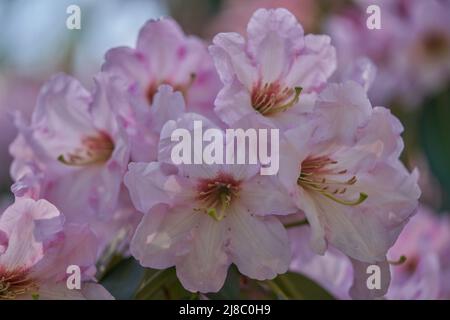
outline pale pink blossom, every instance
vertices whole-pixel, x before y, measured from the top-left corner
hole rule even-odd
[[[10,149],[14,158],[11,174],[16,183],[12,188],[18,196],[30,196],[36,198],[44,198],[57,205],[71,222],[85,222],[92,217],[109,217],[116,209],[123,178],[129,159],[128,137],[112,110],[105,94],[107,83],[102,75],[96,76],[96,88],[93,94],[84,89],[78,81],[68,76],[60,74],[53,77],[41,90],[30,124],[17,117],[17,124],[19,128],[19,135]]]
[[[180,102],[174,100],[185,100],[187,111],[196,112],[214,119],[213,103],[220,86],[220,82],[205,44],[199,39],[193,36],[186,36],[175,21],[168,18],[158,20],[152,20],[146,23],[140,31],[135,48],[121,47],[111,49],[106,54],[102,71],[108,74],[113,88],[109,94],[114,107],[124,119],[132,144],[132,157],[134,161],[154,161],[158,137],[158,133],[165,121],[172,119],[176,119],[181,111]],[[178,106],[164,112],[160,104],[165,103],[164,99],[173,99],[169,104]],[[169,96],[167,86],[172,87],[178,94]],[[162,93],[158,91],[161,85],[165,85]]]
[[[325,35],[304,35],[303,28],[292,14],[285,9],[259,9],[254,13],[247,26],[247,39],[236,33],[220,33],[214,37],[210,51],[214,58],[217,69],[224,86],[217,96],[215,103],[215,111],[221,119],[229,125],[234,125],[244,117],[250,117],[253,123],[260,123],[271,124],[282,129],[292,127],[301,123],[301,116],[312,108],[316,92],[322,88],[336,67],[334,48],[330,44],[330,38]]]
[[[8,182],[9,173],[8,169],[12,159],[8,152],[9,145],[14,139],[17,134],[17,129],[12,121],[14,112],[21,111],[26,119],[31,115],[39,89],[39,83],[38,81],[21,76],[5,72],[2,72],[0,79],[0,126],[1,130],[0,139],[0,162],[1,166],[0,171],[0,180],[2,184]]]
[[[411,218],[394,245],[388,252],[388,258],[390,262],[391,282],[385,298],[390,299],[412,300],[435,299],[450,299],[449,269],[450,265],[448,257],[450,240],[450,223],[447,216],[439,217],[428,209],[421,206],[417,214]],[[340,299],[350,299],[348,292],[352,284],[353,273],[350,259],[334,248],[330,248],[323,257],[316,254],[304,243],[310,232],[307,227],[290,229],[289,234],[292,244],[293,257],[290,269],[306,275],[327,289],[331,294]]]
[[[384,272],[388,271],[386,257],[387,250],[393,245],[404,225],[415,211],[420,193],[417,183],[417,173],[410,174],[401,163],[398,158],[403,147],[401,136],[402,127],[398,120],[386,109],[381,107],[372,107],[362,87],[354,82],[350,81],[342,84],[332,84],[325,88],[318,98],[315,109],[310,121],[299,127],[286,131],[286,140],[280,149],[280,167],[279,178],[296,204],[304,213],[311,227],[311,246],[316,253],[325,254],[328,243],[352,258],[354,269],[365,273],[364,265],[379,264]],[[379,296],[385,293],[389,280],[388,274],[384,278],[383,289],[368,292],[364,282],[355,281],[351,294],[360,297]],[[356,271],[355,280],[360,276]]]
[[[358,5],[347,9],[343,14],[332,16],[328,22],[327,29],[332,38],[337,50],[338,56],[339,72],[344,72],[345,67],[360,57],[369,57],[379,69],[372,88],[369,92],[370,99],[379,104],[386,104],[395,99],[402,102],[407,109],[417,106],[426,95],[435,93],[445,88],[450,78],[450,23],[448,17],[450,10],[450,5],[448,1],[433,0],[429,1],[413,0],[372,1],[360,0]],[[369,4],[378,4],[381,8],[381,29],[377,30],[368,29],[366,25],[367,16],[366,9]]]
[[[111,295],[100,285],[94,282],[95,263],[97,254],[97,241],[95,236],[86,225],[64,224],[64,218],[55,206],[45,200],[17,199],[15,203],[6,209],[0,217],[0,299],[112,299]],[[71,264],[80,267],[82,279],[81,289],[69,290],[66,283],[67,275],[67,269]]]
[[[168,160],[148,163],[131,163],[125,178],[125,183],[129,190],[133,202],[137,209],[145,214],[131,243],[131,253],[145,267],[160,269],[176,266],[177,275],[184,287],[191,291],[216,292],[223,286],[229,265],[233,262],[241,273],[258,280],[272,279],[279,274],[286,272],[290,261],[289,245],[286,231],[275,215],[296,212],[295,208],[269,177],[259,175],[259,167],[255,165],[215,165],[199,164],[174,166]],[[194,114],[187,114],[176,121],[169,121],[163,129],[162,139],[167,139],[165,132],[169,133],[175,128],[192,129],[192,121],[201,119],[205,125],[209,121]],[[160,160],[164,159],[164,150],[161,150]]]
[[[450,222],[447,215],[443,215],[440,217],[425,207],[421,207],[419,212],[406,226],[395,245],[390,250],[388,256],[391,261],[397,261],[402,255],[406,258],[405,262],[398,265],[391,266],[392,276],[392,283],[386,297],[390,299],[450,299],[450,261],[449,257],[450,249]]]

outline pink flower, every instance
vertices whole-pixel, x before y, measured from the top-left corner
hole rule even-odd
[[[26,195],[49,200],[63,210],[69,221],[84,222],[91,217],[108,217],[116,209],[123,176],[129,161],[129,149],[126,133],[116,118],[104,93],[107,85],[105,78],[100,75],[96,77],[96,89],[93,95],[88,92],[73,78],[61,74],[52,78],[42,89],[30,125],[25,124],[19,117],[17,121],[20,133],[11,149],[14,159],[11,173],[16,183],[13,187],[18,196]]]
[[[97,243],[94,235],[86,226],[72,225],[64,225],[64,219],[56,207],[46,200],[18,199],[0,217],[0,299],[112,299],[111,295],[101,286],[93,282],[93,275],[97,253]],[[69,290],[66,285],[67,269],[71,265],[78,265],[82,273],[82,290]]]
[[[294,16],[288,11],[284,9],[259,9],[253,15],[247,27],[247,39],[236,33],[219,33],[214,39],[210,51],[214,58],[217,69],[224,86],[218,95],[215,102],[215,109],[219,117],[230,126],[245,117],[249,117],[259,123],[270,123],[282,129],[298,125],[301,115],[311,110],[317,89],[321,89],[335,68],[335,54],[334,49],[330,44],[330,37],[323,35],[310,35],[304,36],[303,29]]]
[[[399,265],[391,266],[392,274],[392,284],[386,296],[390,299],[450,299],[450,262],[449,258],[450,246],[450,222],[447,216],[439,217],[426,208],[422,207],[418,214],[412,218],[403,231],[395,245],[390,250],[388,256],[393,261],[398,260],[402,256],[406,256],[406,261]]]
[[[414,300],[425,299],[449,299],[450,295],[449,267],[450,267],[448,256],[450,240],[450,223],[445,215],[440,218],[422,206],[416,215],[412,217],[400,235],[393,247],[389,250],[388,254],[392,279],[386,297],[388,299]],[[308,276],[324,287],[337,298],[344,299],[349,299],[348,291],[352,283],[353,273],[350,260],[344,254],[333,248],[326,252],[324,256],[320,256],[311,251],[304,243],[309,231],[306,227],[290,229],[289,235],[293,244],[292,248],[293,258],[290,269]],[[402,255],[407,259],[400,264]]]
[[[373,87],[369,92],[371,99],[378,104],[386,104],[394,99],[398,99],[409,108],[417,106],[426,95],[435,93],[444,88],[450,79],[450,23],[448,18],[450,7],[448,1],[395,0],[391,1],[379,1],[375,4],[380,5],[382,13],[382,28],[378,30],[371,30],[367,28],[366,23],[367,16],[366,11],[367,6],[373,2],[362,0],[359,6],[349,9],[342,14],[331,18],[327,28],[334,41],[338,55],[338,63],[342,73],[348,64],[361,57],[367,57],[373,60],[378,69],[378,73],[375,79]]]
[[[297,211],[267,176],[259,176],[259,166],[249,165],[181,165],[177,167],[164,160],[164,146],[161,151],[159,162],[143,163],[131,163],[125,178],[125,183],[129,190],[133,202],[137,209],[145,214],[131,243],[131,253],[145,267],[164,269],[175,265],[178,277],[185,288],[191,291],[216,292],[223,286],[230,264],[235,263],[240,272],[252,278],[261,280],[274,278],[278,274],[286,272],[290,261],[289,245],[286,231],[281,223],[274,215]],[[188,114],[175,121],[169,121],[162,130],[162,142],[170,138],[170,133],[175,128],[192,129],[192,121],[201,119],[205,125],[209,121],[194,114]]]
[[[132,156],[134,161],[154,161],[158,137],[157,133],[168,119],[175,119],[182,110],[178,107],[170,112],[162,111],[159,106],[169,94],[169,89],[165,88],[158,98],[157,94],[161,85],[171,86],[178,94],[173,96],[171,100],[185,100],[188,112],[196,112],[214,119],[213,106],[214,99],[219,89],[220,83],[211,58],[204,43],[198,38],[185,35],[175,21],[168,19],[147,22],[140,31],[135,49],[126,47],[113,48],[106,53],[106,61],[101,70],[108,74],[114,88],[110,93],[114,107],[124,117],[132,143]],[[182,104],[178,101],[172,101],[178,105]]]
[[[280,149],[280,168],[279,177],[299,209],[303,211],[311,227],[311,246],[316,253],[324,254],[329,243],[353,259],[354,269],[365,273],[364,264],[378,264],[387,272],[386,254],[397,238],[402,228],[416,208],[420,192],[416,182],[417,173],[409,174],[398,159],[403,146],[400,135],[402,128],[398,121],[387,109],[380,107],[372,108],[362,87],[351,81],[340,85],[332,84],[323,90],[318,99],[312,119],[299,127],[286,131],[286,141]],[[383,295],[389,282],[386,275],[382,290],[368,293],[364,283],[356,281],[352,291],[354,296]],[[359,276],[355,271],[355,279]]]
[[[19,110],[28,118],[31,114],[34,103],[39,90],[39,85],[37,81],[26,78],[16,75],[2,72],[0,79],[0,126],[1,130],[0,141],[0,163],[2,166],[0,170],[0,181],[4,182],[8,181],[9,173],[8,168],[12,159],[7,151],[10,144],[14,139],[17,134],[17,130],[12,121],[12,113]]]

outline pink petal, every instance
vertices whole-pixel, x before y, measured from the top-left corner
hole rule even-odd
[[[306,46],[300,55],[294,57],[293,62],[286,77],[285,81],[287,85],[292,86],[302,87],[306,93],[323,88],[330,76],[332,75],[336,68],[336,55],[334,47],[330,44],[331,38],[325,35],[307,35],[305,38]]]
[[[45,245],[55,239],[60,231],[62,224],[62,217],[57,208],[46,200],[41,200],[37,201],[25,198],[18,198],[13,205],[7,208],[0,218],[0,228],[4,234],[8,236],[8,246],[0,257],[0,264],[4,267],[12,269],[21,268],[29,268],[42,259],[44,253]]]
[[[36,264],[32,269],[33,276],[45,282],[57,281],[61,281],[65,279],[67,275],[67,268],[71,265],[76,265],[80,267],[82,274],[85,278],[91,279],[95,270],[95,265],[98,254],[98,240],[94,234],[87,225],[82,226],[80,225],[70,224],[64,227],[64,235],[59,239],[50,245],[46,250],[43,259]]]
[[[179,259],[185,259],[184,255],[188,252],[191,247],[190,234],[195,229],[199,222],[201,215],[194,212],[192,208],[181,207],[170,209],[164,205],[157,205],[146,214],[139,225],[133,238],[131,244],[131,253],[143,266],[158,269],[164,269],[173,266],[178,263]]]
[[[256,68],[253,66],[251,61],[246,52],[246,48],[245,39],[237,33],[220,33],[214,37],[213,44],[209,49],[215,63],[216,68],[223,83],[226,84],[230,84],[235,77],[249,90],[252,88],[258,77]]]
[[[225,250],[226,238],[226,226],[222,223],[217,221],[204,214],[201,218],[200,223],[193,236],[191,249],[188,255],[182,259],[177,264],[177,275],[185,288],[193,292],[216,292],[221,289],[225,281],[227,274],[227,270],[231,262]]]
[[[229,250],[231,254],[233,263],[235,263],[240,272],[252,278],[260,280],[271,279],[287,271],[291,256],[288,239],[286,231],[280,221],[273,217],[258,217],[248,213],[245,208],[239,207],[233,212],[228,215],[230,232],[230,241]]]
[[[155,95],[151,110],[152,118],[152,129],[156,131],[156,132],[160,132],[165,123],[169,120],[175,120],[182,115],[183,112],[185,112],[185,105],[182,94],[178,91],[173,92],[173,88],[167,85],[161,85]]]
[[[242,190],[239,195],[239,199],[248,211],[257,215],[285,215],[297,212],[298,210],[290,197],[284,192],[273,178],[266,176],[260,176],[259,174],[250,180],[243,183]]]
[[[342,143],[351,143],[355,141],[356,129],[361,126],[366,124],[369,120],[372,111],[372,107],[363,88],[355,82],[349,81],[342,84],[329,84],[319,96],[315,110],[324,118],[324,125],[328,127],[330,137],[335,141],[342,141]]]
[[[128,84],[130,85],[136,82],[140,85],[143,90],[150,82],[150,72],[148,63],[141,53],[137,53],[134,49],[126,47],[119,47],[108,50],[105,56],[105,62],[102,66],[102,71],[106,72],[114,76],[118,76],[123,79],[126,79]]]
[[[178,55],[180,50],[184,44],[184,35],[181,29],[176,22],[170,19],[162,19],[160,20],[152,20],[146,23],[141,29],[139,33],[136,48],[140,52],[146,57],[150,70],[159,70],[156,76],[159,79],[170,79],[172,75],[176,75],[178,64],[174,63],[180,59]]]
[[[139,211],[146,213],[154,206],[161,203],[172,205],[174,204],[174,198],[182,192],[182,185],[180,185],[175,175],[176,171],[169,166],[155,162],[150,163],[130,163],[128,172],[125,174],[124,182],[128,189],[134,205]]]
[[[260,69],[265,82],[271,82],[277,79],[288,66],[291,58],[300,52],[304,45],[303,36],[303,29],[296,19],[290,12],[285,9],[260,9],[255,12],[250,20],[247,28],[248,38],[248,50],[260,65]]]
[[[257,111],[255,111],[251,105],[251,99],[248,90],[239,82],[235,80],[221,90],[217,96],[215,102],[215,111],[223,121],[229,125],[233,126],[240,120],[244,117],[251,115],[257,115]]]

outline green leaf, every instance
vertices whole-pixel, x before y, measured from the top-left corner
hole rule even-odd
[[[450,95],[449,90],[439,96],[432,97],[427,99],[423,107],[422,116],[420,122],[420,141],[429,163],[431,170],[441,185],[444,190],[443,202],[443,209],[450,209],[450,132]]]
[[[134,299],[135,293],[144,277],[145,269],[139,265],[139,263],[133,258],[127,258],[119,262],[104,276],[100,282],[117,300],[123,300]]]
[[[240,293],[241,293],[240,288],[240,280],[241,276],[236,267],[233,264],[229,269],[228,273],[227,278],[224,285],[220,291],[216,293],[207,294],[207,297],[213,300],[236,300],[241,298]]]
[[[274,289],[272,288],[277,287],[274,293],[277,297],[283,299],[310,300],[334,300],[334,297],[326,290],[320,286],[315,282],[303,275],[297,273],[289,272],[285,274],[280,275],[269,283],[268,284],[269,288]]]
[[[146,269],[144,280],[137,291],[136,298],[141,300],[180,299],[191,299],[194,295],[186,290],[185,290],[177,278],[175,268],[171,268],[163,270]]]

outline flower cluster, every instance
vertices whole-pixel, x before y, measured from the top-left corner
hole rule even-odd
[[[183,286],[191,292],[216,292],[223,287],[229,266],[234,263],[241,274],[257,280],[272,279],[288,270],[292,259],[291,245],[298,240],[316,254],[323,255],[332,247],[350,258],[355,271],[351,295],[356,298],[377,297],[386,294],[390,280],[388,251],[417,207],[420,194],[416,172],[410,173],[398,159],[403,148],[401,123],[385,108],[372,106],[365,92],[370,83],[357,75],[340,83],[328,81],[336,68],[335,50],[327,35],[306,35],[295,17],[285,9],[258,9],[251,18],[245,36],[235,33],[219,33],[209,47],[199,39],[186,35],[172,19],[151,20],[141,29],[135,48],[121,47],[108,50],[101,71],[95,75],[93,90],[86,90],[75,78],[59,73],[43,86],[30,122],[16,114],[15,121],[19,134],[9,149],[14,159],[11,169],[16,202],[0,218],[0,297],[21,297],[31,293],[44,297],[49,288],[57,287],[63,276],[52,275],[59,265],[79,264],[87,273],[83,284],[93,288],[92,269],[102,253],[114,243],[115,249],[135,257],[143,267],[163,269],[175,266],[177,275]],[[175,164],[170,156],[174,144],[170,134],[177,128],[193,131],[196,120],[223,133],[229,128],[274,128],[280,131],[280,171],[272,176],[259,175],[261,164]],[[378,264],[383,271],[382,287],[376,290],[365,288],[365,265]],[[306,218],[309,241],[290,237],[286,228]],[[42,270],[51,263],[55,265],[50,273]],[[15,238],[22,237],[20,246]]]

